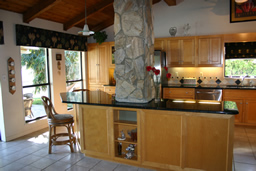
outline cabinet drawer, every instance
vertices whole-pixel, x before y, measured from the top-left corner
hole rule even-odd
[[[104,91],[104,87],[101,85],[89,85],[89,90],[94,91],[99,90]]]
[[[115,87],[113,87],[105,86],[104,88],[104,92],[105,92],[109,94],[115,94]]]
[[[232,98],[233,99],[255,99],[256,95],[256,91],[254,90],[236,90],[224,89],[223,92],[223,98],[226,99]]]
[[[184,99],[195,99],[195,89],[191,88],[163,88],[163,98],[166,99],[177,99],[175,98]]]

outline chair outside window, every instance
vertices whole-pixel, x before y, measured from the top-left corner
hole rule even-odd
[[[31,111],[33,100],[33,94],[31,93],[27,93],[23,95],[25,98],[26,99],[23,99],[25,111],[25,116],[29,116],[30,118],[34,117],[32,110]]]
[[[52,150],[51,150],[53,145],[69,145],[72,153],[73,152],[74,152],[73,144],[74,145],[76,140],[74,132],[74,120],[72,115],[68,114],[58,114],[55,110],[51,101],[48,97],[44,96],[42,96],[41,99],[42,99],[45,110],[46,113],[48,118],[49,132],[49,149],[48,153],[51,154]],[[58,126],[63,126],[67,128],[67,133],[56,133],[56,127],[60,127]],[[64,136],[68,137],[68,140],[58,140],[58,138],[62,137],[66,137]]]

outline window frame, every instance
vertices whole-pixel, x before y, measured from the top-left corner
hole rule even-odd
[[[49,61],[49,49],[47,48],[45,48],[46,50],[45,49],[46,53],[46,64],[47,80],[46,78],[47,83],[39,84],[30,85],[22,86],[22,91],[23,93],[23,89],[26,88],[31,88],[33,87],[46,86],[44,85],[48,86],[48,96],[51,100],[51,91],[50,80],[50,76]],[[38,120],[42,118],[43,118],[47,117],[47,113],[46,116],[41,117],[25,121],[25,123],[34,122],[32,121]],[[21,79],[22,77],[22,72],[21,74]],[[43,47],[38,47],[41,48]]]

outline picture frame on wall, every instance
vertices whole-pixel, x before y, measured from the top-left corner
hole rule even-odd
[[[256,21],[256,0],[248,0],[247,2],[241,3],[236,3],[235,0],[230,0],[230,23],[240,22],[255,21]]]

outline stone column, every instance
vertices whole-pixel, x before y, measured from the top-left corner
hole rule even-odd
[[[115,43],[115,68],[116,90],[116,100],[120,102],[146,103],[153,99],[154,90],[152,76],[146,71],[146,66],[153,66],[154,44],[153,22],[152,19],[152,0],[114,0],[115,22],[114,20]]]

